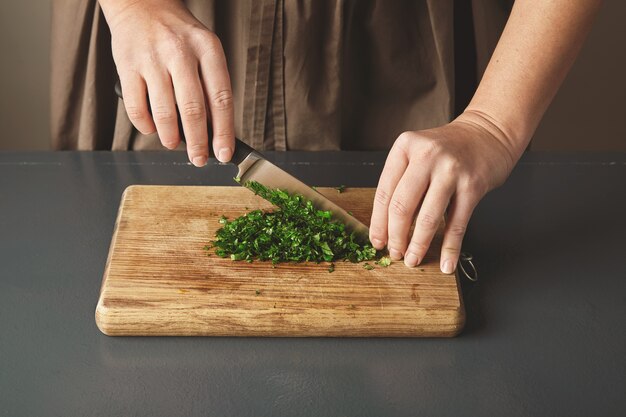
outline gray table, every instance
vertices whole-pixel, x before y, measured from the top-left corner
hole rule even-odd
[[[468,320],[465,332],[456,339],[305,339],[231,338],[110,338],[100,333],[94,324],[94,312],[116,212],[123,189],[131,184],[230,184],[235,168],[213,164],[200,170],[187,165],[183,153],[0,153],[0,416],[187,416],[414,416],[418,415],[577,416],[626,416],[626,220],[626,154],[526,154],[505,186],[489,194],[477,208],[464,245],[477,259],[482,280],[465,295]],[[375,186],[386,155],[379,153],[291,153],[269,155],[284,167],[314,185]]]

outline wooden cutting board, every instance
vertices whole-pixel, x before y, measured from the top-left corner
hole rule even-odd
[[[443,275],[439,270],[440,230],[423,264],[416,268],[406,268],[402,262],[395,262],[387,268],[377,266],[372,270],[365,270],[360,263],[337,262],[334,273],[328,273],[328,264],[280,264],[274,269],[269,262],[237,262],[207,254],[203,247],[209,243],[220,226],[218,220],[221,215],[233,218],[256,208],[268,209],[272,206],[243,187],[157,186],[131,186],[124,191],[115,227],[96,311],[96,322],[100,330],[107,335],[293,336],[400,337],[433,336],[455,336],[464,326],[465,316],[456,275]],[[331,188],[319,188],[320,192],[347,209],[363,222],[369,224],[374,188],[348,188],[341,194]]]

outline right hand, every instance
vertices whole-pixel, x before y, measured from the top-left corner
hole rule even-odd
[[[234,148],[234,124],[233,95],[224,52],[218,37],[195,19],[183,3],[177,0],[149,0],[137,1],[99,0],[111,31],[113,57],[116,64],[124,96],[124,105],[132,123],[143,135],[157,131],[162,144],[169,149],[177,148],[182,134],[178,130],[176,104],[180,113],[190,161],[197,166],[205,165],[209,155],[208,120],[212,122],[213,131],[212,146],[214,154],[221,162],[227,162],[231,159]]]

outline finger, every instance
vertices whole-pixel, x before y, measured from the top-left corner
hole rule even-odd
[[[444,214],[454,190],[454,183],[449,179],[444,181],[438,180],[434,180],[429,187],[423,201],[416,218],[415,227],[413,234],[405,255],[405,264],[411,267],[415,266],[422,261],[443,218]]]
[[[148,93],[153,120],[161,142],[167,149],[174,149],[179,144],[180,140],[178,129],[176,108],[172,83],[169,75],[165,72],[153,72],[146,77],[148,86]]]
[[[147,88],[144,80],[138,73],[120,73],[120,82],[124,98],[123,102],[129,118],[131,122],[137,130],[143,134],[148,134],[153,133],[156,129],[149,111],[147,99]]]
[[[222,162],[230,161],[234,148],[234,119],[233,96],[231,84],[225,57],[221,44],[216,36],[211,35],[208,49],[202,56],[200,62],[200,70],[202,82],[207,93],[208,105],[211,116],[213,130],[212,145],[214,154]]]
[[[388,246],[390,257],[395,260],[401,259],[404,255],[408,246],[410,230],[415,214],[417,208],[422,199],[427,188],[430,178],[429,172],[416,163],[410,163],[397,186],[391,199],[388,210]]]
[[[451,274],[455,269],[460,255],[462,244],[466,229],[474,209],[477,203],[470,198],[461,196],[457,194],[451,203],[448,212],[447,224],[445,228],[441,254],[441,260],[440,267],[443,273]]]
[[[408,158],[406,152],[402,149],[394,145],[391,150],[388,156],[381,174],[374,199],[372,213],[369,230],[369,235],[371,243],[376,249],[381,250],[384,248],[387,242],[388,212],[388,208],[391,198],[398,183],[405,171],[408,164]]]
[[[195,166],[200,167],[206,165],[209,154],[208,142],[209,143],[208,133],[207,116],[204,93],[197,69],[197,64],[186,64],[172,70],[172,77],[176,99],[182,123],[187,146],[187,152],[190,160]]]

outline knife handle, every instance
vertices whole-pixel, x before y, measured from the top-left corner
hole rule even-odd
[[[255,149],[251,147],[241,140],[235,137],[235,146],[233,154],[230,162],[236,165],[240,165],[251,153],[255,152]]]
[[[230,162],[236,165],[238,165],[250,154],[255,151],[254,149],[241,140],[235,137],[235,148]],[[184,136],[182,122],[177,107],[177,113],[178,127],[182,141],[186,143]],[[115,91],[117,95],[121,99],[123,99],[121,84],[118,79],[115,85]],[[210,126],[208,126],[208,132],[210,137],[212,134],[212,130]]]

